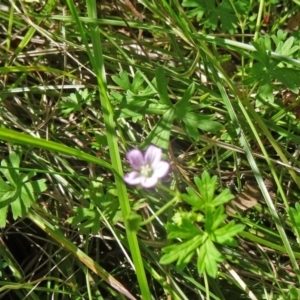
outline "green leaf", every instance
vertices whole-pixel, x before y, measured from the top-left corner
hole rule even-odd
[[[29,173],[20,174],[20,178],[21,180],[19,181],[24,182],[29,181],[29,180],[35,176],[36,176],[36,172],[34,171],[29,171]]]
[[[11,202],[15,200],[16,196],[16,194],[13,187],[7,184],[3,181],[1,177],[0,178],[0,227],[5,227],[6,223],[6,219],[7,213],[8,208]]]
[[[251,3],[251,1],[249,0],[236,0],[233,2],[236,10],[240,15],[245,15],[250,11],[252,10]]]
[[[82,100],[81,94],[77,92],[69,95],[69,97],[65,98],[62,99],[59,103],[59,108],[61,109],[61,113],[64,115],[68,115],[68,114],[77,112],[82,110],[82,107],[84,103]]]
[[[173,123],[174,117],[174,109],[170,108],[161,118],[156,125],[152,130],[148,136],[144,141],[141,146],[142,148],[151,143],[154,144],[163,149],[168,149],[169,140],[170,136],[171,128]]]
[[[177,226],[183,226],[181,225],[185,222],[183,221],[187,221],[192,224],[193,224],[196,222],[198,223],[203,221],[204,218],[202,214],[198,213],[194,212],[196,211],[191,211],[187,212],[185,211],[181,208],[174,213],[172,220]],[[197,230],[199,229],[197,226]]]
[[[237,28],[238,19],[234,11],[233,10],[232,5],[229,0],[223,0],[221,4],[219,6],[217,10],[218,15],[221,21],[221,25],[222,29],[226,32],[227,31],[233,34],[235,33],[236,26]]]
[[[214,1],[210,1],[205,4],[203,0],[183,0],[182,5],[184,7],[196,7],[200,10],[199,11],[205,8],[209,8],[214,9],[215,7]]]
[[[178,239],[176,238],[187,239],[192,238],[197,235],[201,235],[203,234],[199,229],[199,228],[192,224],[190,221],[186,220],[182,220],[182,224],[180,226],[172,224],[167,224],[166,227],[168,234],[168,238],[171,239]]]
[[[59,108],[61,109],[61,113],[64,115],[69,115],[67,114],[78,112],[82,110],[83,105],[89,105],[94,100],[95,92],[91,92],[87,89],[83,89],[85,90],[78,90],[74,93],[71,93],[68,97],[64,97],[62,101],[59,102]]]
[[[264,99],[272,103],[274,102],[273,88],[271,78],[268,74],[260,83],[258,90],[259,97]],[[257,100],[259,103],[258,99]]]
[[[160,115],[165,114],[170,108],[170,107],[164,104],[156,103],[150,103],[148,107],[146,107],[144,111],[146,113],[144,114],[149,114]]]
[[[300,232],[300,204],[298,203],[296,203],[294,208],[291,207],[290,210],[290,214],[292,214],[295,224],[296,225],[292,227],[294,227],[294,231],[298,231],[299,234]]]
[[[202,244],[206,237],[207,236],[200,236],[198,235],[187,241],[183,242],[179,244],[175,244],[170,246],[164,247],[162,250],[165,254],[161,257],[160,262],[162,264],[169,264],[177,260],[187,263],[187,259],[183,259],[186,257],[191,260],[191,254],[194,253],[198,246]]]
[[[177,267],[179,271],[183,271],[186,266],[191,260],[193,257],[195,253],[195,251],[191,251],[190,253],[180,256],[177,261],[176,266]]]
[[[252,56],[261,63],[264,67],[268,68],[271,60],[271,57],[267,51],[264,39],[261,39],[256,42],[252,42],[252,45],[255,47],[256,51],[252,53]]]
[[[211,233],[212,232],[213,232],[226,220],[227,216],[228,215],[224,214],[224,206],[222,205],[218,207],[216,207],[218,208],[214,211],[212,219],[214,221],[211,223],[211,227],[207,230],[206,231]]]
[[[205,27],[215,29],[218,27],[222,28],[224,32],[229,32],[233,34],[237,25],[238,20],[235,11],[236,10],[241,14],[246,14],[250,7],[249,1],[245,0],[239,1],[235,1],[223,0],[220,4],[216,6],[216,2],[208,0],[185,0],[181,3],[183,7],[194,8],[194,9],[188,11],[188,16],[192,17],[196,16],[198,20],[201,20],[201,22]],[[221,24],[219,26],[219,19]]]
[[[10,195],[7,197],[6,195],[12,191],[13,191],[13,187],[12,187],[3,180],[1,176],[0,179],[0,207],[2,206],[1,203],[1,202],[5,201],[11,197],[11,195]]]
[[[9,159],[2,160],[1,165],[4,168],[0,168],[0,172],[7,178],[10,183],[16,186],[18,185],[19,177],[19,169],[18,171],[20,160],[17,154],[13,152],[12,152],[9,157]]]
[[[295,221],[297,227],[300,229],[300,204],[298,203],[296,203],[295,206],[295,208],[290,208],[290,212],[291,212]]]
[[[233,199],[234,199],[234,195],[230,193],[230,190],[228,189],[224,189],[220,194],[213,199],[212,204],[215,207],[226,203]]]
[[[45,179],[41,179],[37,181],[32,181],[32,177],[35,177],[35,172],[32,171],[28,173],[19,173],[20,157],[16,153],[12,152],[9,156],[9,160],[2,160],[1,164],[2,168],[0,168],[1,173],[5,176],[8,182],[7,184],[0,176],[0,209],[4,214],[0,221],[1,226],[5,224],[6,214],[9,204],[11,206],[13,217],[15,220],[19,217],[24,217],[28,210],[28,209],[36,199],[35,193],[40,193],[46,190]]]
[[[5,207],[1,207],[0,210],[0,228],[4,228],[6,225],[6,221],[8,206],[3,206]]]
[[[11,203],[11,208],[13,216],[14,221],[15,220],[19,217],[24,217],[27,211],[26,207],[21,199],[22,198],[16,198],[14,202],[13,200]]]
[[[110,99],[112,102],[113,104],[113,102],[120,103],[123,101],[121,100],[125,101],[125,97],[124,93],[123,93],[112,91],[110,94]]]
[[[131,87],[131,85],[129,79],[128,74],[125,70],[121,71],[120,70],[119,77],[114,75],[111,77],[114,82],[120,87],[126,91],[130,89]]]
[[[210,236],[211,240],[219,244],[224,244],[234,246],[236,245],[236,241],[232,238],[236,236],[236,235],[244,230],[245,226],[241,224],[237,224],[236,225],[234,221],[232,221],[220,228],[215,230],[214,231]]]
[[[215,192],[216,186],[217,178],[218,177],[214,176],[211,178],[207,171],[204,171],[202,174],[201,179],[197,177],[194,178],[194,181],[201,195],[203,200],[206,204],[210,204],[213,200]]]
[[[274,45],[278,45],[281,41],[282,42],[286,40],[287,32],[284,32],[284,31],[280,29],[281,30],[278,30],[276,34],[278,35],[272,35],[271,37],[273,41],[276,44]]]
[[[181,194],[182,200],[191,205],[194,209],[199,210],[203,210],[207,207],[214,208],[228,202],[234,198],[228,189],[223,190],[220,194],[216,196],[214,195],[216,187],[217,178],[215,175],[211,178],[207,171],[204,171],[201,178],[197,177],[194,178],[194,181],[198,190],[198,193],[189,186],[187,189],[188,194]]]
[[[19,196],[22,201],[22,202],[26,208],[30,207],[31,205],[35,200],[34,191],[30,182],[29,182],[20,186]]]
[[[200,134],[196,126],[192,125],[194,124],[193,120],[188,118],[189,117],[185,115],[183,119],[184,125],[185,123],[185,128],[188,135],[196,141],[198,141],[200,138]]]
[[[164,68],[160,66],[156,68],[155,73],[156,82],[157,90],[159,94],[161,103],[170,106],[172,106],[172,103],[168,96],[167,85],[168,83],[165,77]]]
[[[286,295],[286,299],[293,300],[299,300],[300,298],[300,289],[298,289],[295,287],[291,285],[290,287],[289,285],[289,290],[288,290]]]
[[[128,216],[126,221],[130,229],[131,230],[136,232],[140,229],[140,225],[142,221],[142,217],[136,213],[134,212],[130,212],[132,213]]]
[[[290,37],[283,43],[281,40],[277,45],[277,47],[275,51],[277,53],[284,56],[290,56],[295,52],[299,50],[299,46],[298,45],[293,47],[294,41],[295,41],[294,37]]]
[[[73,210],[75,216],[71,217],[67,219],[67,222],[72,225],[73,228],[78,228],[81,232],[82,233],[90,233],[95,234],[99,232],[101,215],[100,214],[97,209],[93,209],[77,207],[74,207]]]
[[[198,114],[190,112],[186,112],[182,118],[183,122],[185,123],[187,132],[196,140],[199,140],[199,132],[195,129],[198,128],[207,132],[216,133],[220,131],[224,128],[220,123],[210,120],[215,117],[213,116],[209,116],[198,113]]]
[[[268,67],[264,65],[261,63],[255,63],[251,69],[249,71],[249,75],[250,75],[244,82],[245,85],[251,85],[256,83],[259,82],[259,86],[258,93],[260,97],[269,101],[272,102],[274,101],[272,82],[272,79],[270,73],[271,69],[277,67],[273,64]]]
[[[202,210],[204,208],[205,204],[202,198],[190,187],[188,187],[187,190],[188,194],[181,194],[181,196],[182,200],[191,205],[194,209],[198,210]]]
[[[132,101],[131,99],[129,102],[127,98],[122,101],[120,105],[121,113],[120,115],[116,115],[117,118],[126,118],[139,115],[142,116],[146,114],[153,114],[158,115],[166,113],[166,111],[170,109],[169,107],[164,104],[160,104],[157,100],[151,99],[146,99],[142,95],[142,97],[138,96],[138,97],[134,96]]]
[[[218,122],[216,121],[206,121],[202,120],[198,123],[197,127],[203,131],[212,133],[214,134],[219,132],[223,130],[224,128],[224,126]]]
[[[190,100],[194,94],[195,90],[195,86],[196,87],[194,83],[192,83],[186,90],[183,96],[180,101],[177,102],[174,107],[175,107],[175,113],[176,117],[180,118],[182,116],[190,109],[190,106],[188,104]]]
[[[218,263],[222,262],[223,258],[221,254],[217,249],[213,243],[208,239],[197,251],[198,258],[197,263],[197,267],[199,274],[203,274],[205,272],[210,276],[214,278],[216,277],[218,269]]]
[[[27,184],[30,184],[32,189],[34,193],[41,193],[47,190],[46,179],[38,179],[40,180],[32,181],[29,183]]]
[[[133,93],[137,94],[139,89],[143,83],[144,81],[144,80],[140,72],[138,70],[135,75],[132,82],[131,88]]]
[[[293,92],[297,94],[298,94],[299,90],[300,82],[299,70],[288,68],[278,68],[271,70],[270,73],[272,76],[282,83]]]

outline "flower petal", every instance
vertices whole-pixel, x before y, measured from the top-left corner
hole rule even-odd
[[[124,178],[123,178],[126,183],[130,185],[136,185],[140,184],[143,177],[141,177],[140,173],[136,171],[132,171],[132,172],[125,174]]]
[[[141,177],[141,181],[140,184],[145,188],[150,188],[154,187],[157,183],[158,181],[157,177],[153,176],[149,177]]]
[[[162,154],[162,150],[159,148],[153,145],[150,145],[146,151],[145,154],[145,163],[150,165],[153,168],[155,168],[155,165],[159,162],[160,162]]]
[[[144,160],[143,153],[138,149],[133,149],[127,153],[126,156],[130,163],[132,167],[136,170],[140,170],[141,166],[144,164]]]
[[[154,169],[153,172],[152,176],[157,178],[161,178],[167,175],[168,171],[169,171],[170,165],[169,163],[164,161],[160,161],[160,162],[156,164]]]

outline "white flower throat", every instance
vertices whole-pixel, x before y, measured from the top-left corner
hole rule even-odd
[[[145,177],[147,177],[147,178],[152,176],[153,172],[153,171],[150,165],[148,164],[144,164],[146,165],[142,165],[140,170],[140,174]]]

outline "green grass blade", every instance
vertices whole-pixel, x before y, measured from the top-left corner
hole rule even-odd
[[[85,31],[79,18],[78,13],[72,1],[68,0],[67,2],[73,17],[80,33],[83,42],[86,47],[87,52],[97,78],[99,88],[101,105],[103,111],[104,121],[107,133],[107,137],[112,165],[119,176],[115,176],[115,180],[120,204],[124,220],[130,215],[131,209],[129,203],[127,190],[122,178],[123,174],[119,148],[117,142],[117,138],[113,111],[108,97],[105,71],[100,36],[96,24],[90,24],[90,31],[94,53],[92,54],[88,45]],[[146,276],[142,258],[137,238],[136,233],[130,230],[125,220],[126,232],[129,246],[135,267],[136,274],[143,299],[151,299],[151,296]],[[97,18],[97,8],[96,1],[87,1],[87,6],[88,16],[91,18]]]
[[[31,40],[35,33],[37,29],[36,30],[36,25],[39,25],[43,20],[43,18],[37,18],[34,22],[28,18],[25,18],[25,16],[23,16],[23,20],[24,18],[29,24],[29,28],[26,34],[14,52],[14,57],[18,56],[18,55],[26,46]],[[40,11],[41,15],[46,15],[50,14],[52,10],[56,5],[56,1],[54,0],[47,0],[41,12]],[[23,15],[21,11],[14,5],[16,10],[22,14],[20,15]]]
[[[0,140],[2,140],[13,143],[21,144],[34,147],[38,147],[47,150],[65,154],[71,156],[102,166],[109,169],[112,169],[112,166],[108,163],[100,159],[76,149],[51,141],[38,138],[12,130],[3,128],[0,128]]]
[[[46,220],[44,219],[37,213],[33,210],[28,211],[28,218],[32,221],[50,236],[60,245],[66,250],[71,253],[91,270],[99,276],[115,289],[130,299],[135,299],[127,289],[119,282],[87,255],[66,238],[64,236],[62,232],[55,226],[51,224]]]
[[[269,193],[265,185],[260,171],[258,167],[254,157],[251,149],[247,141],[245,134],[236,114],[231,102],[224,87],[224,85],[221,81],[219,75],[218,77],[217,71],[221,73],[225,79],[228,86],[230,86],[232,91],[235,95],[237,100],[240,101],[242,100],[238,99],[238,94],[235,88],[219,66],[215,59],[205,45],[200,41],[202,48],[205,52],[210,62],[216,69],[212,67],[212,72],[225,104],[229,113],[231,119],[236,128],[236,132],[241,144],[245,151],[247,158],[257,182],[267,204],[282,240],[289,257],[294,268],[297,273],[298,279],[300,283],[300,276],[299,267],[283,226]]]

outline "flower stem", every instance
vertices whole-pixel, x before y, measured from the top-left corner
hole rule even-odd
[[[146,225],[151,222],[162,213],[171,206],[180,200],[179,196],[177,193],[172,200],[167,203],[162,207],[153,215],[151,217],[140,223],[140,226],[142,226]]]

